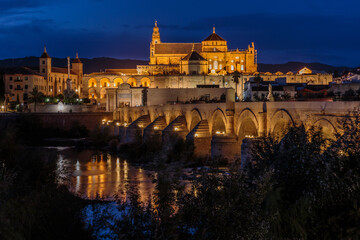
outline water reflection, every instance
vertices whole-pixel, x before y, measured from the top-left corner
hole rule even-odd
[[[128,186],[135,185],[138,187],[141,201],[145,202],[149,200],[149,196],[153,192],[154,188],[149,172],[144,170],[137,166],[132,165],[125,160],[119,158],[106,153],[96,153],[90,150],[79,152],[73,149],[65,149],[60,152],[58,160],[59,166],[64,167],[64,164],[67,168],[67,171],[71,173],[71,179],[70,188],[77,194],[83,197],[91,199],[98,197],[110,200],[114,199],[114,195],[116,194],[124,200],[126,197]]]

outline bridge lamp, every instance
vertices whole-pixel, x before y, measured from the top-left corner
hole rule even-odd
[[[138,127],[143,128],[143,125],[141,124],[139,124]]]
[[[117,121],[116,126],[120,126],[120,123],[118,122]]]
[[[177,127],[174,128],[175,131],[179,131],[179,128]]]
[[[124,126],[127,127],[127,123],[124,123]]]
[[[215,134],[219,135],[221,132],[220,131],[216,131]]]
[[[155,125],[154,130],[158,130],[158,127],[156,126]]]
[[[198,134],[193,135],[196,137],[198,137]]]

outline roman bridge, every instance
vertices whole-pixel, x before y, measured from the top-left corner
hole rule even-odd
[[[333,137],[336,132],[341,131],[341,125],[338,119],[343,119],[349,112],[359,108],[360,102],[238,102],[234,103],[229,97],[226,102],[222,103],[183,104],[126,108],[118,108],[114,113],[114,118],[122,128],[120,134],[123,142],[130,142],[135,141],[136,134],[140,133],[145,140],[154,135],[161,135],[164,144],[169,144],[170,136],[174,134],[191,142],[195,145],[195,153],[200,156],[210,155],[214,157],[221,156],[230,159],[240,158],[241,152],[241,145],[246,138],[254,138],[258,136],[271,134],[277,136],[282,136],[288,127],[302,124],[307,128],[311,126],[321,126],[324,134],[328,137]]]

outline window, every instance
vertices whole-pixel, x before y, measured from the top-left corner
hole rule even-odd
[[[9,85],[9,89],[13,89],[12,85]]]
[[[214,69],[217,70],[218,68],[218,62],[216,61],[214,61]]]
[[[25,89],[28,89],[28,85],[25,85]]]
[[[28,77],[25,77],[25,80],[28,80]]]
[[[222,69],[222,64],[220,64],[219,67],[219,69]]]
[[[45,73],[45,68],[43,68],[42,71],[42,73]]]
[[[21,80],[21,79],[18,75],[17,80]]]
[[[45,60],[44,61],[43,59],[42,64],[45,64]]]
[[[234,67],[235,66],[231,65],[231,71],[234,71]]]
[[[210,71],[212,69],[212,65],[210,63],[209,67]]]
[[[12,77],[9,77],[9,80],[12,80]]]
[[[241,65],[241,71],[244,71],[244,65]]]

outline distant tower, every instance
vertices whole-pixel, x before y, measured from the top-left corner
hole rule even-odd
[[[39,73],[43,76],[48,80],[48,77],[51,72],[51,58],[48,54],[46,50],[46,46],[44,46],[44,51],[40,58],[39,65]]]
[[[154,56],[155,50],[155,44],[161,43],[159,29],[157,25],[157,21],[155,19],[155,25],[153,29],[152,40],[150,46],[150,64],[156,64],[156,60]]]
[[[72,63],[72,71],[76,73],[78,76],[78,81],[79,82],[75,83],[76,87],[75,91],[80,95],[82,91],[83,73],[83,64],[79,58],[78,55],[78,53],[76,53],[76,57]]]
[[[72,81],[70,77],[70,57],[67,57],[68,67],[68,78],[66,82],[66,88],[68,92],[72,90]]]

